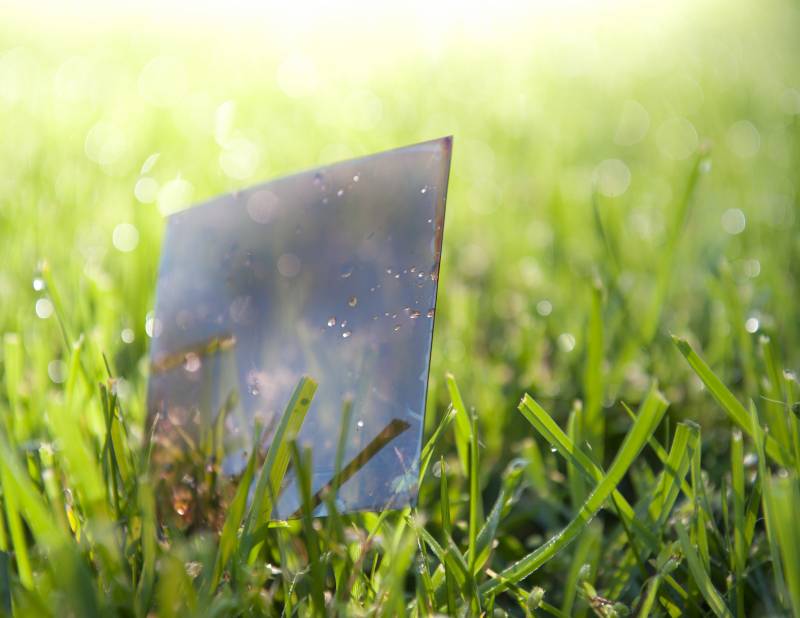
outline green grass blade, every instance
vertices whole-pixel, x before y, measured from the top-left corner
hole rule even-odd
[[[260,435],[257,435],[245,470],[240,480],[233,499],[229,506],[218,544],[216,557],[212,574],[207,584],[207,593],[213,592],[218,584],[223,571],[232,555],[238,541],[238,534],[246,508],[247,500],[258,459],[258,447],[260,443]]]
[[[736,616],[744,616],[744,585],[743,574],[745,569],[747,548],[745,538],[746,531],[745,516],[745,492],[743,438],[740,431],[734,431],[731,440],[731,478],[733,527],[733,550],[731,559],[736,593]]]
[[[615,458],[608,471],[589,496],[577,515],[568,525],[539,548],[502,571],[499,576],[482,585],[480,590],[483,595],[494,593],[507,587],[507,582],[517,582],[525,578],[550,560],[579,535],[614,491],[660,422],[667,407],[664,400],[664,405],[648,407],[639,416],[627,434]]]
[[[578,469],[593,483],[598,483],[604,476],[603,470],[596,464],[579,448],[575,445],[546,411],[531,396],[525,395],[518,409],[523,415],[556,451]],[[633,508],[625,497],[615,488],[612,494],[612,498],[622,518],[628,526],[635,530],[638,537],[644,540],[651,550],[656,551],[657,539],[650,529],[637,517]],[[653,385],[644,401],[639,416],[646,410],[659,410],[663,414],[668,404]]]
[[[701,380],[712,395],[722,407],[734,423],[749,436],[753,437],[753,430],[750,416],[745,408],[697,353],[685,339],[673,337],[674,342],[693,370]],[[775,440],[770,436],[766,437],[766,453],[779,464],[784,466],[788,464],[788,457]]]
[[[702,563],[689,538],[688,534],[684,525],[677,522],[675,528],[678,535],[679,542],[682,552],[686,559],[693,580],[714,614],[720,618],[733,618],[731,613],[720,594],[713,585],[707,572]]]
[[[288,466],[290,458],[289,444],[297,435],[302,425],[317,387],[317,383],[305,375],[299,381],[286,407],[272,440],[254,492],[252,504],[245,523],[244,538],[254,531],[259,524],[271,517],[274,499],[277,495]],[[249,555],[252,547],[250,543],[243,543],[242,548],[249,556],[248,561],[255,561],[255,554]]]
[[[771,476],[767,469],[765,448],[766,436],[760,422],[757,409],[752,403],[750,412],[752,421],[753,437],[756,448],[758,462],[758,475],[761,481],[762,493],[762,507],[764,515],[764,525],[772,563],[775,586],[779,598],[782,603],[786,595],[785,586],[785,581],[782,570],[782,565],[780,559],[780,547],[776,529],[777,525],[771,493]]]
[[[29,590],[33,590],[34,584],[27,542],[22,524],[22,519],[19,512],[17,494],[9,475],[8,468],[4,465],[0,471],[0,478],[4,492],[4,503],[10,535],[16,561],[17,571],[22,585]]]
[[[158,540],[157,535],[156,510],[154,497],[149,479],[144,478],[139,481],[139,497],[142,520],[141,545],[142,570],[136,594],[136,607],[138,616],[144,616],[148,615],[156,581],[156,567]]]
[[[651,517],[659,529],[664,525],[680,492],[680,487],[688,472],[693,454],[698,445],[700,433],[699,428],[696,424],[683,422],[678,424],[672,444],[665,466],[665,470],[660,476],[659,481],[652,498],[649,509]]]
[[[453,407],[456,412],[456,425],[455,430],[457,451],[465,474],[469,474],[469,459],[471,432],[471,426],[470,415],[465,405],[461,394],[453,374],[447,373],[446,378],[447,389],[450,395]]]
[[[586,361],[583,379],[583,385],[585,396],[585,401],[582,416],[582,424],[581,431],[582,439],[587,441],[591,448],[596,460],[602,464],[604,459],[605,418],[603,410],[603,359],[604,355],[603,308],[603,289],[599,280],[595,280],[592,285],[591,304],[587,329],[587,342]]]
[[[424,479],[434,453],[435,449],[444,433],[456,416],[456,411],[451,405],[442,418],[434,431],[423,447],[420,457],[420,480]]]
[[[475,573],[478,549],[477,544],[478,531],[481,524],[482,515],[481,510],[482,498],[480,492],[479,451],[477,425],[477,420],[472,413],[471,422],[469,460],[469,491],[468,552],[470,573]]]
[[[440,457],[440,504],[442,524],[442,533],[446,544],[446,539],[450,539],[452,532],[452,524],[451,520],[449,490],[444,458]],[[447,607],[450,615],[455,615],[457,607],[455,593],[457,584],[453,571],[448,568],[441,556],[438,557],[444,571],[446,590]]]
[[[797,478],[770,478],[770,497],[776,536],[779,544],[785,582],[791,604],[793,617],[800,618],[800,526],[798,526],[797,517],[800,512],[800,485]]]

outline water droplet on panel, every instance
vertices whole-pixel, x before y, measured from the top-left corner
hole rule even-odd
[[[357,429],[363,429],[365,425],[365,423],[363,420],[359,419],[356,424]]]
[[[337,192],[337,196],[341,197],[342,196],[343,196],[344,191],[343,189],[339,189]]]
[[[344,330],[346,331],[342,332],[342,338],[349,338],[351,335],[352,334],[350,330]]]
[[[421,194],[425,194],[428,190],[428,186],[426,185],[420,189],[420,192]]]
[[[416,310],[412,310],[409,314],[410,319],[414,319],[418,318],[421,314],[420,311]]]
[[[393,329],[394,332],[398,332],[401,328],[401,324],[395,324],[395,325]]]
[[[353,296],[348,299],[348,304],[350,307],[354,307],[357,305],[358,301],[357,297],[355,296]]]
[[[327,326],[330,327],[334,327],[336,324],[336,318],[335,316],[331,316],[327,321]]]
[[[197,354],[193,353],[189,353],[185,355],[184,364],[184,369],[188,372],[193,373],[199,370],[201,366],[201,362],[200,358]]]
[[[428,318],[433,318],[435,313],[435,310],[433,309],[429,309],[426,315],[427,315]]]
[[[353,182],[357,183],[359,180],[359,175],[357,174],[353,176]]]
[[[178,486],[173,492],[173,507],[177,514],[182,517],[187,514],[191,506],[192,494],[190,490],[183,486]]]

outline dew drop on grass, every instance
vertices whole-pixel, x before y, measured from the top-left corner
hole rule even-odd
[[[448,471],[448,468],[446,462],[443,467],[441,461],[435,461],[432,467],[432,475],[436,478],[441,478],[443,470],[446,475]]]
[[[550,450],[551,453],[556,453],[557,450],[556,447],[551,447]]]
[[[551,302],[545,299],[538,302],[536,306],[537,313],[540,315],[545,317],[551,315],[553,307]]]
[[[133,342],[135,338],[135,332],[130,328],[126,328],[121,331],[120,335],[121,339],[124,343],[129,344]]]
[[[745,328],[747,332],[752,334],[757,332],[759,328],[759,321],[756,317],[751,317],[746,320],[745,324]]]
[[[45,283],[43,279],[38,277],[33,279],[32,284],[34,290],[37,291],[43,291],[45,287]]]
[[[327,321],[327,326],[329,327],[333,327],[335,326],[337,321],[335,316],[331,316]]]
[[[557,339],[559,347],[565,352],[571,352],[575,348],[576,342],[575,338],[572,334],[568,333],[562,333]]]
[[[50,317],[54,312],[54,308],[53,304],[49,299],[45,298],[41,298],[36,301],[35,308],[36,315],[41,319],[46,319]]]
[[[744,212],[737,208],[732,208],[725,211],[721,217],[721,223],[725,232],[731,235],[737,235],[743,233],[746,227],[746,218]]]
[[[348,301],[348,305],[351,307],[355,307],[357,304],[358,300],[356,296],[351,296]]]
[[[66,380],[67,370],[67,366],[65,362],[61,360],[53,360],[48,363],[47,372],[51,381],[56,384],[61,384]]]

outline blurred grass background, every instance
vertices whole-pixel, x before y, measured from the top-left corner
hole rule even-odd
[[[0,246],[0,330],[22,333],[31,362],[28,389],[36,395],[58,387],[63,351],[57,323],[32,285],[41,259],[50,263],[75,331],[90,333],[130,386],[131,407],[141,414],[147,314],[151,309],[163,214],[217,194],[300,169],[448,134],[455,138],[433,372],[433,403],[445,398],[441,377],[446,369],[458,374],[479,413],[489,415],[489,451],[497,454],[511,416],[504,413],[525,389],[566,411],[581,394],[588,305],[595,278],[622,291],[625,306],[612,295],[604,305],[606,406],[622,395],[638,398],[651,375],[658,377],[673,402],[690,404],[698,391],[665,335],[693,335],[728,382],[745,386],[746,352],[759,329],[775,333],[793,368],[798,363],[798,270],[797,197],[800,13],[794,4],[771,0],[761,4],[706,2],[644,8],[631,3],[525,7],[503,4],[487,14],[470,5],[427,8],[312,7],[232,13],[148,6],[135,18],[125,12],[69,14],[64,8],[7,10],[0,26]],[[667,242],[689,177],[700,152],[706,152],[696,193],[673,256]],[[670,279],[662,300],[657,287],[664,260],[669,260]],[[623,351],[632,334],[642,341]]]
[[[231,9],[147,4],[111,12],[97,3],[78,14],[56,4],[0,8],[0,333],[20,333],[26,362],[19,388],[29,410],[46,410],[63,389],[69,352],[38,272],[45,260],[59,289],[66,325],[106,353],[120,379],[117,388],[139,434],[143,425],[148,314],[151,310],[164,214],[206,198],[293,171],[449,134],[455,135],[429,399],[431,424],[449,401],[443,375],[452,370],[482,423],[484,486],[497,486],[502,465],[525,448],[525,424],[513,409],[526,390],[562,420],[579,399],[608,418],[608,444],[616,444],[628,422],[619,401],[638,403],[655,377],[669,400],[671,419],[691,418],[703,424],[707,471],[715,479],[716,456],[728,453],[730,429],[669,339],[671,333],[687,337],[742,400],[762,394],[758,337],[766,333],[779,346],[788,371],[800,364],[798,189],[800,146],[800,8],[793,2],[773,0],[757,3],[706,0],[654,6],[623,2],[521,6],[504,2],[490,12],[471,4],[377,8],[361,4],[254,10],[238,3]],[[602,346],[593,356],[586,348],[593,314],[603,323]],[[30,416],[27,438],[35,438],[43,417]],[[603,381],[592,380],[594,362]]]

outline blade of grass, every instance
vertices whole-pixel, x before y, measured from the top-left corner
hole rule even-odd
[[[733,572],[736,601],[736,614],[739,618],[744,616],[744,585],[743,574],[745,569],[747,548],[745,542],[745,495],[743,439],[741,431],[734,431],[731,440],[731,484],[733,508],[733,551],[731,555],[731,567]]]
[[[253,544],[249,538],[259,524],[271,517],[275,497],[279,492],[280,485],[285,475],[289,463],[290,455],[289,443],[296,437],[302,425],[317,387],[316,383],[310,377],[304,376],[299,381],[287,405],[271,441],[253,496],[253,501],[245,522],[243,541],[240,545],[242,557],[247,556],[248,563],[252,564],[256,558],[261,542]]]
[[[468,550],[470,573],[475,573],[477,557],[477,542],[478,530],[481,523],[482,516],[480,507],[482,502],[479,484],[479,456],[477,422],[474,414],[470,414],[471,423],[469,459],[469,491]]]
[[[604,476],[603,470],[575,445],[546,411],[532,398],[526,395],[521,402],[519,410],[525,417],[553,448],[585,474],[592,483],[598,483]],[[636,530],[637,536],[641,537],[653,551],[657,551],[657,539],[650,529],[637,518],[634,509],[623,495],[615,489],[612,494],[612,498],[626,524]],[[650,390],[642,405],[642,411],[655,408],[661,409],[660,414],[666,411],[667,403],[653,385]]]
[[[794,618],[800,618],[800,527],[797,522],[797,515],[800,510],[800,489],[797,478],[770,478],[770,493],[775,531],[780,548],[784,576]]]
[[[481,586],[480,591],[483,596],[506,588],[508,581],[517,582],[525,578],[550,560],[579,535],[614,491],[621,480],[659,424],[667,407],[665,400],[662,405],[650,406],[641,413],[627,434],[618,452],[607,473],[599,482],[573,520],[563,529],[536,550],[502,571],[499,577],[490,580]],[[527,403],[523,401],[520,405],[521,409]]]
[[[216,557],[212,574],[207,583],[206,594],[211,594],[216,589],[221,575],[235,549],[238,538],[238,534],[246,508],[247,500],[258,459],[258,447],[260,443],[260,432],[253,443],[252,451],[248,460],[246,468],[240,480],[233,499],[230,504],[218,543]]]
[[[694,423],[680,422],[677,427],[664,470],[661,475],[650,503],[650,514],[657,527],[661,528],[665,523],[680,492],[680,486],[689,470],[692,456],[699,442],[700,428]]]
[[[605,417],[602,409],[603,399],[603,359],[604,353],[603,312],[603,289],[598,277],[592,282],[591,305],[587,330],[587,342],[586,361],[583,379],[583,385],[585,396],[585,403],[581,417],[582,421],[581,432],[582,439],[587,441],[597,461],[602,464],[604,460]]]
[[[753,434],[753,440],[755,444],[757,453],[758,475],[761,481],[762,491],[762,508],[764,515],[764,523],[773,569],[776,591],[782,604],[786,596],[785,584],[780,557],[780,549],[776,531],[776,524],[771,493],[770,476],[767,469],[765,448],[766,438],[764,431],[760,423],[758,412],[755,406],[751,401],[750,411]]]
[[[440,503],[442,523],[442,531],[444,539],[451,539],[452,529],[451,517],[449,505],[450,501],[449,496],[449,490],[444,458],[440,457]],[[455,578],[452,571],[448,569],[443,560],[439,557],[444,569],[448,613],[454,616],[457,609],[455,596],[456,584]]]
[[[309,562],[311,590],[311,602],[314,615],[321,616],[325,614],[324,587],[325,576],[324,567],[321,562],[319,548],[319,536],[313,524],[312,485],[311,477],[313,469],[311,449],[307,447],[301,452],[295,439],[290,441],[290,449],[294,470],[298,480],[302,504],[301,517],[304,532],[303,538]]]
[[[693,370],[701,380],[712,395],[727,413],[732,421],[749,436],[753,437],[752,421],[746,409],[736,398],[686,340],[673,336],[673,341],[685,358]],[[786,454],[781,447],[771,436],[767,436],[765,448],[768,455],[778,464],[786,466],[789,462]]]
[[[420,459],[420,479],[424,479],[428,467],[436,447],[447,428],[456,416],[456,411],[451,405],[443,416],[433,433],[425,444],[421,452]]]
[[[685,557],[693,580],[714,614],[720,618],[733,618],[732,614],[724,602],[723,598],[713,585],[707,571],[704,567],[688,536],[685,526],[681,523],[676,523],[675,527],[678,537],[681,550]]]
[[[455,430],[457,451],[461,462],[462,468],[465,474],[469,473],[469,460],[471,428],[470,416],[467,410],[453,374],[449,373],[445,376],[448,391],[450,395],[453,407],[456,412],[456,425]]]
[[[33,590],[34,584],[27,543],[18,506],[17,493],[9,476],[8,468],[4,465],[0,471],[0,478],[4,492],[4,503],[11,541],[16,561],[17,571],[22,585],[29,590]]]

